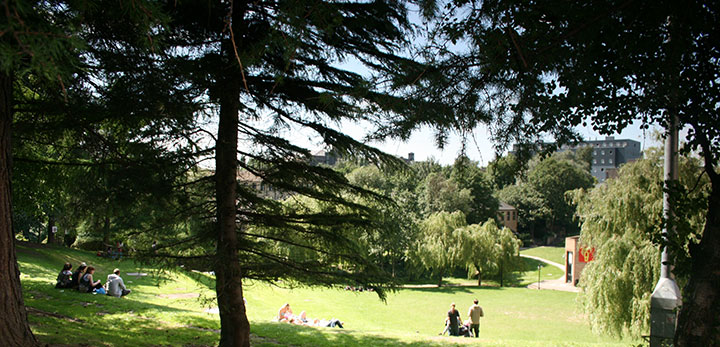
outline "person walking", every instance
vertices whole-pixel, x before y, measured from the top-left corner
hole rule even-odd
[[[483,317],[484,315],[482,308],[478,305],[478,301],[476,298],[474,301],[474,305],[471,306],[468,312],[468,319],[471,321],[470,328],[477,339],[479,336],[479,329],[480,317]]]
[[[451,308],[448,312],[448,315],[450,331],[449,335],[452,336],[459,336],[459,327],[462,323],[458,310],[456,310],[455,305],[456,307],[455,303],[451,303]]]

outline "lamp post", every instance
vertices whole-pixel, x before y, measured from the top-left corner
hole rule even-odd
[[[667,247],[668,233],[673,232],[674,227],[668,229],[667,225],[673,215],[673,207],[670,200],[669,190],[672,183],[678,180],[678,140],[677,117],[672,115],[665,141],[665,151],[663,209],[664,217],[666,224],[661,236],[664,242],[661,259],[661,271],[660,278],[651,296],[650,329],[650,347],[662,346],[664,341],[674,338],[677,316],[677,309],[682,303],[681,293],[675,281],[671,275],[671,264],[670,255]]]
[[[540,289],[540,279],[541,275],[540,277],[541,271],[541,265],[538,265],[538,278],[537,287],[539,291]]]

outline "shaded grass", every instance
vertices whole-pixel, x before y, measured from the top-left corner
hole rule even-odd
[[[529,290],[524,288],[468,287],[454,287],[403,289],[389,294],[386,304],[379,300],[374,292],[353,292],[332,288],[283,288],[245,280],[243,289],[246,296],[253,346],[392,346],[407,345],[411,346],[471,344],[480,344],[488,346],[627,345],[629,341],[619,341],[591,334],[585,317],[577,313],[574,293]],[[42,343],[102,346],[145,346],[149,345],[190,346],[216,345],[219,340],[219,320],[217,314],[206,313],[205,309],[215,306],[212,277],[206,274],[192,274],[181,270],[161,272],[126,259],[116,261],[96,257],[87,252],[58,247],[37,248],[19,244],[18,256],[26,305],[32,308],[29,316],[33,330]],[[124,272],[146,272],[152,275],[145,277],[123,276],[134,293],[123,299],[53,288],[55,277],[62,264],[68,260],[75,264],[82,260],[98,269],[96,276],[104,281],[107,274],[116,266]],[[478,297],[486,313],[481,325],[481,339],[468,339],[436,336],[442,330],[444,317],[450,303],[456,302],[464,320],[471,300]],[[345,322],[346,329],[314,328],[271,322],[280,306],[288,301],[296,314],[305,309],[312,318],[338,318]],[[171,298],[160,294],[183,294],[198,293],[200,298]],[[528,262],[527,267],[537,266]]]

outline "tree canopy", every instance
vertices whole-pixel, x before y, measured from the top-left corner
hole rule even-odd
[[[662,151],[656,148],[645,151],[645,157],[622,167],[617,178],[613,179],[591,191],[577,191],[575,197],[582,225],[581,240],[584,246],[595,248],[595,259],[585,267],[580,285],[583,289],[582,302],[594,330],[621,336],[627,332],[638,337],[646,333],[649,326],[650,296],[659,278],[660,252],[656,228],[661,222],[663,210],[662,193],[663,188]],[[702,235],[704,220],[702,210],[687,204],[685,209],[679,211],[686,223],[678,227],[673,242],[679,243],[675,253],[678,285],[684,286],[688,282],[690,261],[689,246]],[[684,188],[686,201],[704,204],[709,193],[709,181],[702,175],[701,162],[696,158],[683,157],[680,166],[680,187]]]
[[[463,100],[466,106],[458,108],[453,120],[437,119],[436,126],[442,128],[459,128],[465,133],[479,124],[489,125],[496,143],[502,148],[513,142],[534,143],[551,136],[560,144],[579,140],[576,126],[587,125],[605,135],[619,132],[635,121],[646,127],[655,123],[670,130],[670,124],[677,118],[680,128],[688,128],[687,150],[697,149],[713,188],[706,208],[705,231],[697,246],[690,247],[693,261],[690,279],[683,293],[684,301],[679,317],[675,344],[680,346],[705,345],[720,339],[717,327],[720,323],[716,313],[720,306],[720,274],[713,271],[720,263],[720,188],[720,175],[717,171],[720,148],[718,75],[720,55],[718,32],[720,5],[716,3],[665,1],[641,3],[608,0],[597,2],[560,3],[556,2],[454,1],[442,7],[436,2],[428,2],[422,14],[438,20],[432,42],[428,45],[427,56],[436,58],[438,79],[445,87],[432,89],[433,93],[449,100]],[[398,121],[394,128],[404,133],[423,122],[413,118]]]

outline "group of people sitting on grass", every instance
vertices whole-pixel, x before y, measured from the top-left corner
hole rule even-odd
[[[65,263],[57,278],[56,288],[76,289],[80,292],[87,293],[106,294],[111,296],[120,297],[130,294],[131,290],[127,289],[122,278],[120,276],[120,270],[116,268],[112,273],[107,276],[107,280],[104,286],[99,279],[95,280],[93,277],[96,269],[92,266],[88,266],[83,261],[73,273],[71,263]]]
[[[478,304],[478,300],[476,298],[473,305],[469,308],[467,321],[463,324],[463,322],[458,311],[455,307],[455,303],[451,303],[451,308],[448,312],[445,318],[445,329],[438,335],[443,335],[447,332],[451,336],[479,337],[479,329],[480,317],[484,317],[484,313],[482,309]]]
[[[344,323],[339,320],[334,318],[329,320],[321,319],[312,319],[308,318],[306,312],[302,311],[299,315],[294,315],[290,307],[290,303],[285,303],[279,310],[276,319],[279,322],[283,322],[291,324],[310,326],[325,327],[334,327],[343,328]]]

